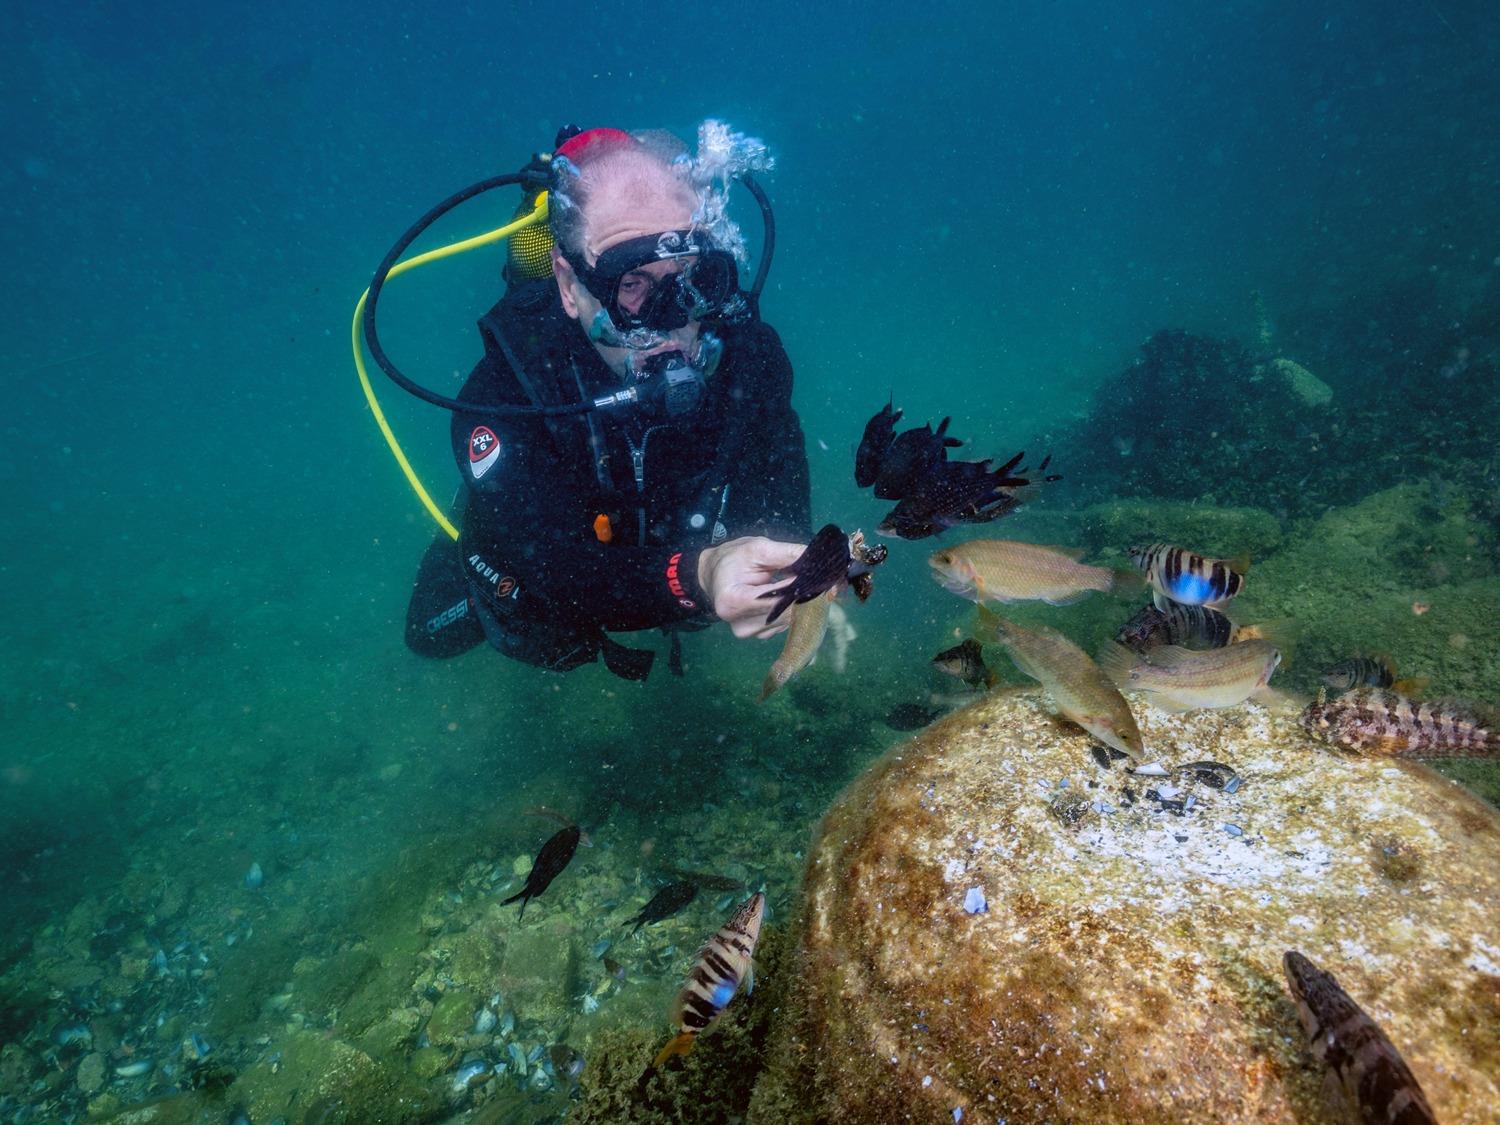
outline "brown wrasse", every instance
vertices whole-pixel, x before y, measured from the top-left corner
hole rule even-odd
[[[1320,680],[1328,688],[1337,692],[1344,692],[1358,688],[1389,688],[1403,695],[1415,694],[1425,688],[1430,681],[1427,677],[1414,677],[1399,679],[1395,661],[1388,655],[1374,656],[1358,656],[1341,661],[1321,675]]]
[[[792,612],[792,619],[782,651],[764,679],[760,698],[762,702],[810,664],[816,655],[828,630],[829,613],[836,588],[829,590],[810,601],[796,605]]]
[[[1089,732],[1099,741],[1138,762],[1144,759],[1144,742],[1127,701],[1102,670],[1079,647],[1056,630],[1042,625],[1030,631],[1004,620],[981,606],[980,617],[984,632],[1006,647],[1013,661],[1022,672],[1040,682],[1051,696],[1059,714]]]
[[[1386,1125],[1435,1125],[1436,1118],[1415,1076],[1384,1032],[1339,985],[1333,976],[1296,951],[1287,951],[1282,964],[1314,1057],[1329,1068],[1350,1108],[1364,1122]]]
[[[937,582],[952,593],[979,602],[1041,601],[1057,606],[1073,604],[1093,592],[1118,593],[1141,590],[1141,578],[1135,572],[1088,565],[1077,560],[1082,551],[1046,547],[1018,541],[975,539],[935,552],[928,560]]]
[[[1100,668],[1120,687],[1152,693],[1152,702],[1169,711],[1223,708],[1238,705],[1267,686],[1282,657],[1281,651],[1267,641],[1255,640],[1199,652],[1167,645],[1137,656],[1117,644],[1106,645],[1099,657]]]
[[[1157,609],[1167,609],[1167,604],[1220,606],[1236,597],[1243,589],[1249,559],[1231,560],[1208,558],[1178,546],[1159,543],[1144,547],[1129,547],[1128,555],[1155,590]]]
[[[1488,706],[1455,699],[1420,701],[1381,688],[1359,688],[1330,699],[1322,695],[1302,712],[1299,723],[1313,736],[1341,749],[1407,758],[1500,758],[1500,713]]]
[[[735,995],[742,981],[749,983],[747,990],[753,990],[753,957],[759,938],[765,903],[765,893],[757,892],[739,908],[727,923],[712,936],[699,952],[674,1005],[672,1018],[679,1031],[656,1057],[651,1068],[659,1067],[674,1055],[686,1055],[699,1034],[711,1026]]]

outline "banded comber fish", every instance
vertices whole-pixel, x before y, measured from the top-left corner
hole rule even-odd
[[[1413,677],[1399,680],[1395,661],[1388,655],[1374,656],[1357,656],[1338,662],[1320,677],[1321,682],[1333,691],[1344,692],[1358,688],[1389,688],[1403,695],[1416,694],[1430,682],[1427,677]]]
[[[1284,971],[1314,1056],[1328,1068],[1351,1108],[1363,1122],[1385,1125],[1435,1125],[1436,1118],[1415,1076],[1384,1032],[1339,985],[1333,976],[1296,951],[1286,951],[1283,960]]]
[[[1314,737],[1345,750],[1409,758],[1500,758],[1500,713],[1488,706],[1455,699],[1417,701],[1383,688],[1359,688],[1330,699],[1324,693],[1301,713],[1300,724]]]
[[[1229,560],[1208,558],[1174,545],[1157,543],[1147,547],[1135,546],[1128,549],[1129,556],[1154,589],[1157,608],[1167,609],[1169,601],[1184,605],[1206,605],[1216,609],[1231,600],[1242,591],[1249,562],[1247,558]]]
[[[753,990],[753,956],[758,942],[765,903],[764,892],[757,892],[741,906],[731,918],[700,950],[674,1005],[672,1018],[679,1031],[654,1059],[653,1070],[675,1055],[685,1055],[690,1051],[697,1036],[711,1026],[735,995],[742,980],[747,982],[747,992]]]

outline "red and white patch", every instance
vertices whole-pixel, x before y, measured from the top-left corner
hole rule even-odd
[[[478,426],[471,433],[469,440],[469,458],[471,473],[475,479],[482,478],[494,465],[499,457],[501,449],[500,439],[488,426]]]

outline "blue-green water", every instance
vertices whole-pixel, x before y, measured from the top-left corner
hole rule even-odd
[[[895,544],[842,677],[815,667],[797,692],[758,708],[753,698],[776,648],[712,633],[689,638],[689,678],[624,685],[598,666],[556,677],[481,652],[435,665],[407,653],[400,635],[411,578],[432,530],[373,428],[349,361],[352,306],[392,239],[435,200],[477,179],[518,167],[567,121],[691,132],[710,115],[768,140],[779,249],[762,309],[787,342],[813,475],[814,521],[873,526],[885,509],[852,486],[851,454],[865,419],[892,392],[913,421],[949,415],[980,457],[1054,442],[1065,480],[1003,531],[1047,543],[1079,531],[1076,513],[1115,496],[1106,470],[1068,473],[1068,436],[1160,328],[1254,344],[1258,292],[1283,353],[1316,370],[1337,396],[1320,435],[1382,410],[1437,412],[1436,434],[1401,445],[1352,443],[1304,470],[1340,483],[1315,511],[1275,474],[1328,442],[1291,433],[1260,460],[1279,551],[1315,542],[1318,516],[1404,482],[1430,490],[1376,577],[1305,563],[1318,603],[1274,605],[1317,622],[1311,659],[1399,630],[1338,589],[1378,582],[1387,604],[1431,601],[1435,633],[1409,642],[1438,689],[1500,700],[1500,630],[1471,607],[1494,606],[1497,464],[1486,427],[1499,394],[1500,26],[1490,5],[1428,4],[1048,5],[981,13],[967,5],[709,5],[574,12],[553,5],[473,6],[434,14],[403,6],[15,6],[3,14],[4,415],[0,649],[0,963],[3,1120],[64,1119],[168,1094],[183,1084],[180,1039],[196,1030],[239,1072],[276,1051],[291,1018],[338,1033],[341,1007],[420,1004],[424,923],[481,861],[509,869],[552,830],[523,809],[547,803],[595,828],[597,848],[579,854],[569,933],[587,946],[611,916],[645,900],[655,859],[768,884],[774,909],[790,914],[810,825],[841,784],[899,736],[880,717],[935,688],[926,662],[969,618],[925,576],[926,544]],[[479,352],[473,322],[499,295],[499,254],[485,251],[396,283],[386,302],[388,346],[427,384],[452,393]],[[659,1028],[680,967],[660,950],[692,947],[717,925],[712,896],[633,949],[661,969],[619,1022]],[[435,496],[454,487],[445,415],[377,386],[394,427]],[[363,951],[379,961],[332,1001],[305,1000],[298,984]],[[493,228],[515,203],[477,203],[440,226],[433,241]],[[1144,403],[1127,427],[1194,429],[1191,403]],[[81,1092],[76,1071],[91,1047],[109,1061],[108,1083]],[[177,1069],[118,1079],[113,1069],[142,1057]],[[58,1030],[93,1021],[92,1044],[58,1044]],[[1212,463],[1184,494],[1225,492]],[[1441,574],[1420,556],[1442,523]],[[1084,633],[1108,629],[1098,611],[1069,619]],[[1235,467],[1238,505],[1260,469]]]

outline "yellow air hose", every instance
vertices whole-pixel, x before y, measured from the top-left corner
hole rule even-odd
[[[403,451],[375,395],[363,356],[361,327],[364,307],[369,292],[367,288],[356,304],[351,329],[354,364],[367,402],[388,446],[410,485],[428,512],[452,539],[457,540],[459,532],[426,490]],[[518,231],[546,221],[548,214],[546,192],[541,192],[529,214],[495,230],[426,252],[394,265],[387,275],[389,279],[428,263],[502,241]]]

